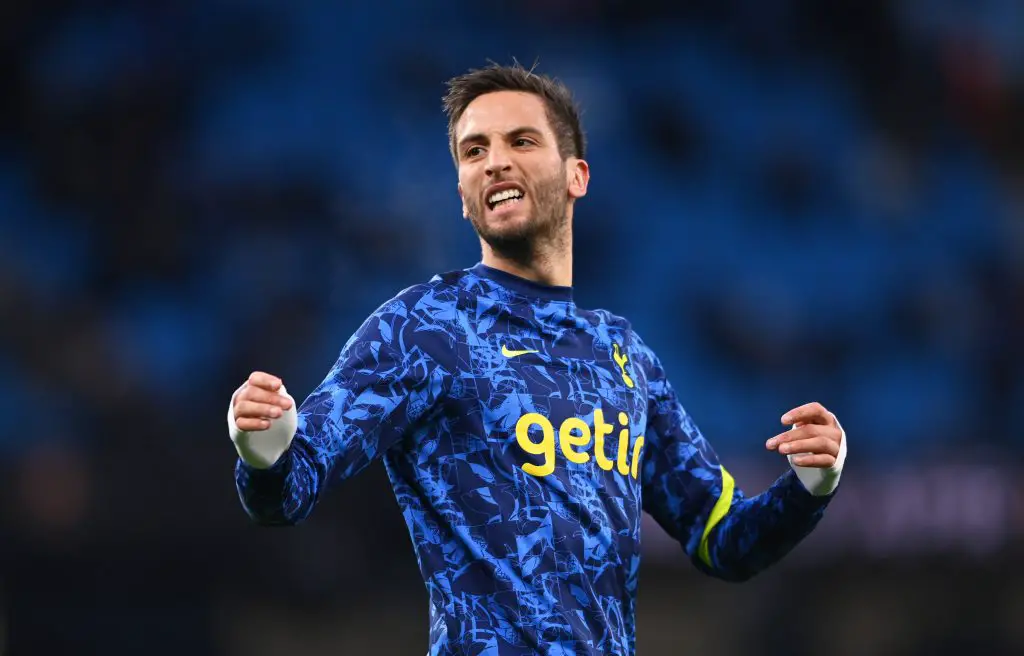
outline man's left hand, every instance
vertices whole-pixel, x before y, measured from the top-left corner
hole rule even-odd
[[[775,450],[784,455],[800,454],[792,457],[792,463],[797,466],[827,469],[835,465],[839,454],[843,433],[834,415],[819,403],[813,402],[793,409],[784,414],[781,419],[782,423],[794,427],[768,440],[765,446],[770,450]]]

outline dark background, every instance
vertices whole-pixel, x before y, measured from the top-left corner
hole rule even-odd
[[[255,368],[275,372],[302,398],[324,377],[342,345],[366,315],[399,289],[479,260],[476,238],[461,215],[440,106],[444,80],[471,67],[517,59],[566,80],[583,104],[593,176],[590,193],[577,207],[576,301],[625,315],[660,355],[687,408],[749,493],[758,492],[786,467],[763,447],[785,409],[816,399],[837,413],[849,434],[850,454],[840,495],[819,530],[779,567],[740,587],[702,578],[654,525],[646,532],[638,617],[640,654],[920,655],[1024,653],[1024,587],[1019,567],[1024,523],[1024,339],[1024,5],[1016,0],[799,0],[392,2],[38,1],[6,3],[0,11],[0,530],[1,654],[423,654],[427,645],[427,603],[405,528],[380,465],[333,492],[301,529],[253,527],[237,501],[225,417],[230,392]]]

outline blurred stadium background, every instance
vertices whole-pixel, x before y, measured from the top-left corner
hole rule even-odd
[[[654,525],[647,533],[639,608],[638,654],[860,656],[1024,653],[1024,484],[1024,4],[1016,0],[786,0],[401,2],[36,0],[3,5],[0,16],[3,51],[0,132],[0,577],[4,654],[422,654],[427,646],[427,604],[405,529],[380,465],[330,495],[303,529],[273,530],[252,527],[236,499],[224,415],[229,394],[253,367],[274,371],[301,397],[320,381],[351,331],[383,300],[405,286],[478,261],[478,245],[460,214],[440,106],[443,80],[468,68],[516,57],[568,82],[584,105],[593,177],[590,194],[577,209],[576,300],[626,315],[659,353],[687,406],[749,493],[770,482],[785,466],[761,447],[785,409],[818,399],[838,414],[851,439],[851,454],[840,495],[817,533],[779,567],[740,587],[703,579]]]

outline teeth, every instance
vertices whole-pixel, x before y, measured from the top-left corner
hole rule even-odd
[[[496,209],[498,207],[521,202],[521,198],[516,197],[514,198],[506,199],[493,204],[492,209]]]
[[[522,198],[523,192],[517,189],[509,189],[504,191],[493,193],[488,199],[489,204],[493,205],[499,202],[513,198]]]

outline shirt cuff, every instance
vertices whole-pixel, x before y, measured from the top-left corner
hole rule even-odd
[[[239,429],[235,421],[233,411],[235,398],[240,391],[246,387],[246,382],[231,395],[227,416],[229,435],[241,460],[254,469],[267,469],[274,465],[289,447],[297,429],[297,411],[295,402],[282,385],[279,393],[292,401],[290,408],[282,413],[282,416],[271,420],[270,428],[260,431],[247,432]]]
[[[787,457],[791,467],[805,489],[813,496],[826,496],[834,492],[838,485],[847,454],[847,439],[845,431],[833,415],[841,431],[841,439],[839,452],[835,464],[829,468],[819,468],[798,466],[794,464],[793,459],[801,454],[792,454]]]

